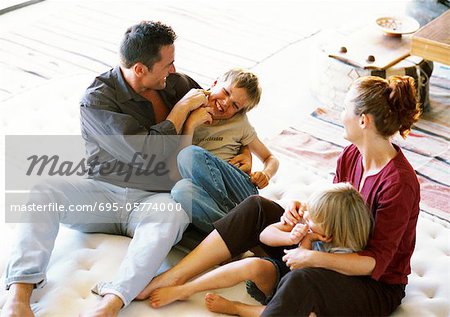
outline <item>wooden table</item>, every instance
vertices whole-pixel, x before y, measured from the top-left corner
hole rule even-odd
[[[406,35],[398,37],[387,36],[378,28],[374,25],[370,25],[363,27],[342,39],[332,39],[326,50],[329,56],[360,68],[374,70],[385,70],[396,64],[410,55],[411,39],[411,35]],[[369,55],[373,59],[369,60]]]
[[[448,65],[450,65],[450,10],[448,10],[440,16],[424,26],[415,33],[412,38],[411,55],[416,55],[426,59],[438,62]]]

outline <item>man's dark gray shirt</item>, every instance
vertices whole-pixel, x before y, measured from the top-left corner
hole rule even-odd
[[[171,156],[175,154],[178,147],[178,136],[173,123],[167,120],[156,123],[152,103],[135,92],[126,82],[118,66],[98,76],[87,89],[81,101],[80,115],[81,119],[81,130],[86,146],[86,152],[89,169],[89,177],[124,187],[136,188],[155,192],[170,191],[173,184],[165,172],[169,168],[166,164]],[[174,72],[167,77],[165,89],[158,92],[170,111],[178,101],[192,88],[202,88],[192,79],[186,75]]]

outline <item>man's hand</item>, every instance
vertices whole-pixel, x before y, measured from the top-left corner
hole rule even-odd
[[[247,147],[239,154],[233,158],[228,162],[232,165],[233,165],[238,168],[245,173],[250,175],[252,167],[252,158],[250,150],[249,151]]]
[[[207,91],[202,89],[192,89],[184,96],[183,96],[179,103],[188,108],[189,111],[193,111],[198,108],[202,106],[207,106],[208,104],[208,100],[207,96],[211,93]]]
[[[265,172],[261,171],[259,171],[250,174],[250,179],[252,183],[260,189],[264,188],[265,187],[269,184],[269,180],[270,180],[268,176]]]
[[[312,263],[313,257],[316,251],[313,251],[299,247],[297,248],[288,250],[284,250],[285,255],[284,255],[282,259],[290,269],[291,270],[299,269],[308,267],[312,267]]]
[[[306,206],[299,201],[292,201],[288,207],[285,210],[283,214],[280,219],[281,223],[288,224],[292,226],[300,222],[303,216],[303,212],[306,210]]]

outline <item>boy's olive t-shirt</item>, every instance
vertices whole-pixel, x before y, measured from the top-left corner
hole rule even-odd
[[[241,147],[250,144],[256,137],[256,132],[249,122],[246,114],[239,113],[228,119],[215,121],[211,124],[204,124],[200,126],[195,130],[192,143],[209,151],[218,157],[226,161],[228,161],[239,153]]]

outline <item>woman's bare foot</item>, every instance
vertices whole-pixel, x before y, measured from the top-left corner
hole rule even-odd
[[[209,311],[215,312],[218,313],[222,313],[232,315],[238,315],[238,311],[237,310],[234,302],[228,300],[217,294],[211,293],[207,293],[205,296],[205,303]]]
[[[176,276],[175,272],[171,272],[171,269],[153,278],[151,282],[137,295],[136,300],[145,300],[149,298],[152,293],[157,289],[165,287],[175,286],[180,285],[185,283],[185,280]]]
[[[184,300],[188,298],[191,294],[182,286],[175,286],[171,287],[165,287],[155,290],[150,296],[150,300],[152,308],[158,308],[169,304],[175,301],[180,300]]]

